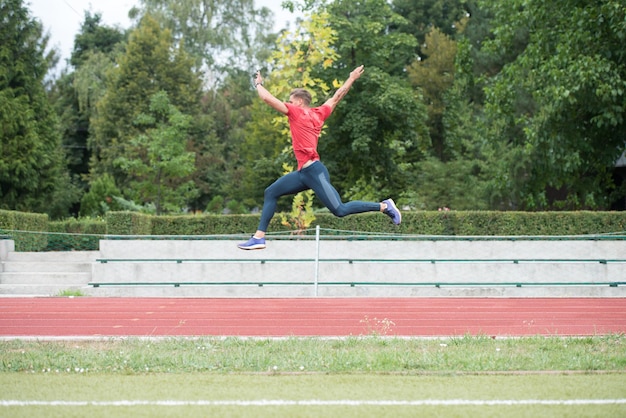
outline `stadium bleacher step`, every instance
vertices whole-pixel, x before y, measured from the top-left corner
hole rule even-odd
[[[458,240],[415,240],[407,241],[385,240],[325,240],[318,247],[313,240],[274,239],[264,251],[242,251],[236,248],[237,241],[221,240],[100,240],[99,251],[32,252],[15,252],[12,245],[0,246],[0,296],[61,296],[75,290],[87,296],[104,297],[197,297],[217,298],[350,297],[626,297],[626,239],[590,240],[472,239]]]
[[[97,258],[98,252],[75,251],[77,252],[9,252],[5,260],[0,263],[0,295],[25,296],[54,296],[66,291],[82,291],[90,281],[93,260]]]

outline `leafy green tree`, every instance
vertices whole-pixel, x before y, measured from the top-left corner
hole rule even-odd
[[[91,217],[104,216],[109,210],[122,210],[122,206],[114,198],[121,197],[121,193],[117,187],[112,176],[107,173],[93,180],[89,191],[82,196],[80,208],[80,215],[86,217]]]
[[[330,26],[338,33],[335,47],[340,57],[328,70],[320,69],[320,77],[331,80],[343,80],[351,69],[361,64],[365,64],[365,72],[328,121],[327,136],[320,141],[320,152],[333,175],[333,181],[344,196],[353,199],[376,200],[388,194],[396,195],[410,187],[408,179],[414,167],[421,159],[430,142],[428,131],[425,123],[427,112],[419,94],[414,91],[406,79],[404,68],[407,62],[397,59],[411,56],[416,44],[415,37],[391,30],[406,21],[401,16],[396,14],[385,0],[369,0],[357,2],[349,0],[338,0],[328,6]]]
[[[62,142],[62,146],[65,150],[67,166],[70,175],[74,184],[81,190],[86,189],[86,184],[80,176],[88,173],[88,164],[89,158],[86,145],[88,134],[88,128],[89,124],[87,116],[82,112],[79,109],[73,84],[73,73],[68,73],[66,68],[54,82],[48,95],[51,103],[59,119],[59,128]]]
[[[451,156],[446,151],[446,145],[444,139],[445,135],[442,118],[445,109],[444,96],[453,83],[455,70],[454,66],[457,49],[455,41],[434,26],[427,34],[424,42],[421,47],[424,58],[416,59],[407,69],[408,76],[411,83],[421,91],[428,110],[428,124],[434,153],[440,160],[444,161]]]
[[[155,17],[162,25],[170,30],[176,40],[182,40],[188,53],[195,58],[197,68],[203,68],[213,77],[219,77],[223,71],[229,71],[233,67],[240,69],[245,68],[255,68],[267,58],[267,50],[275,38],[268,34],[273,24],[270,10],[266,8],[255,9],[253,0],[233,0],[229,1],[211,0],[188,0],[184,1],[160,0],[141,0],[141,7],[130,13],[136,16],[149,14]]]
[[[473,91],[475,84],[473,50],[470,39],[464,34],[470,19],[465,18],[453,25],[458,32],[454,38],[445,34],[436,27],[432,27],[421,47],[421,59],[415,61],[407,70],[410,81],[423,92],[428,108],[429,117],[428,122],[433,146],[427,158],[414,169],[414,183],[427,186],[407,191],[404,195],[410,206],[421,209],[433,210],[446,207],[458,210],[479,209],[489,209],[488,184],[492,174],[491,165],[485,153],[485,145],[484,136],[485,128],[482,117],[482,105],[473,99]]]
[[[136,159],[143,156],[137,153],[136,139],[145,133],[147,127],[136,123],[140,115],[150,114],[150,97],[162,91],[166,92],[169,102],[183,114],[193,118],[189,130],[190,148],[198,147],[205,151],[210,149],[209,143],[213,138],[206,119],[200,114],[201,82],[199,75],[193,71],[193,62],[182,46],[174,44],[170,30],[162,30],[157,21],[146,15],[138,26],[131,34],[124,54],[117,58],[117,65],[108,76],[106,93],[98,103],[95,117],[92,121],[93,135],[90,139],[92,158],[89,175],[94,179],[105,173],[111,173],[125,198],[135,195],[132,186],[137,179],[119,164],[115,163],[119,158]]]
[[[257,94],[250,86],[251,73],[241,71],[226,77],[223,83],[213,91],[207,91],[203,98],[202,112],[213,124],[216,141],[210,144],[211,152],[197,152],[198,176],[202,175],[204,184],[197,183],[201,192],[196,208],[203,209],[216,197],[221,196],[223,203],[227,199],[235,199],[239,201],[246,201],[249,197],[244,189],[244,177],[249,167],[243,159],[245,151],[244,143],[251,135],[246,126],[250,118],[250,108]]]
[[[227,209],[229,214],[243,214],[248,213],[248,211],[245,206],[245,205],[235,200],[230,200],[227,204]]]
[[[87,11],[79,33],[75,36],[74,49],[70,62],[75,69],[66,68],[54,82],[50,97],[56,111],[59,116],[63,146],[66,150],[68,167],[73,182],[83,192],[88,189],[87,176],[89,169],[90,153],[87,146],[88,139],[90,132],[90,122],[95,110],[96,104],[105,93],[107,72],[115,65],[114,56],[121,49],[121,45],[126,36],[116,28],[107,27],[102,24],[100,14],[92,15]],[[80,213],[86,212],[81,209]]]
[[[71,185],[68,173],[65,169],[65,156],[61,147],[61,140],[58,129],[58,120],[49,101],[44,85],[44,78],[49,68],[50,57],[45,54],[48,38],[42,34],[41,24],[32,18],[21,0],[1,0],[0,5],[0,98],[0,182],[0,208],[25,211],[44,212],[54,217],[67,216],[69,206],[78,199],[76,191]]]
[[[618,189],[611,175],[615,162],[626,147],[624,141],[626,106],[626,5],[616,0],[584,2],[577,0],[557,0],[549,2],[534,0],[515,0],[504,2],[482,2],[481,6],[493,12],[493,39],[487,43],[486,50],[495,55],[513,48],[523,40],[523,51],[513,59],[491,80],[486,90],[487,107],[495,150],[500,152],[501,169],[494,185],[501,197],[498,206],[526,209],[569,208],[608,208],[612,201],[626,195],[626,190]]]
[[[434,28],[438,28],[442,33],[451,36],[455,35],[459,29],[455,26],[468,12],[472,1],[468,0],[392,0],[392,7],[395,12],[401,15],[406,19],[406,23],[399,25],[399,29],[403,32],[412,34],[418,40],[418,44],[421,45],[425,42],[427,34]]]
[[[494,161],[490,160],[489,148],[485,139],[486,128],[480,104],[472,100],[472,91],[474,84],[472,49],[470,42],[467,38],[461,38],[457,43],[454,67],[454,79],[451,86],[442,94],[443,111],[441,120],[446,148],[446,157],[444,161],[433,153],[415,169],[415,183],[428,186],[409,191],[406,195],[406,199],[414,208],[433,210],[446,207],[458,210],[478,210],[489,209],[489,183],[493,177]]]
[[[250,87],[250,78],[254,69],[260,68],[268,58],[276,37],[270,32],[272,28],[272,15],[268,8],[255,8],[253,0],[240,0],[229,2],[210,0],[195,0],[183,2],[174,2],[158,0],[146,0],[141,2],[141,6],[131,13],[138,17],[147,14],[152,15],[162,27],[170,29],[175,40],[180,40],[193,61],[196,69],[202,71],[205,93],[201,103],[204,128],[206,140],[192,143],[198,168],[193,176],[200,193],[191,204],[196,210],[204,209],[210,200],[217,195],[246,202],[248,197],[242,185],[246,169],[244,159],[246,131],[245,127],[250,115],[249,107],[255,93]]]
[[[132,192],[126,192],[137,202],[154,204],[157,215],[167,212],[178,212],[197,192],[193,181],[189,180],[189,176],[194,170],[195,154],[185,150],[192,117],[183,114],[170,103],[166,92],[161,91],[154,94],[150,99],[149,113],[138,115],[135,121],[142,133],[130,140],[130,155],[119,156],[113,163],[129,175]]]
[[[193,60],[194,67],[202,71],[205,93],[201,103],[204,128],[206,140],[193,142],[193,150],[197,156],[194,178],[200,193],[192,203],[195,209],[204,209],[210,200],[217,195],[225,196],[227,200],[234,199],[242,201],[248,200],[242,184],[247,169],[242,154],[245,150],[246,126],[250,113],[249,107],[256,93],[250,88],[250,80],[253,70],[261,67],[268,58],[276,37],[271,32],[273,22],[270,10],[266,8],[255,9],[253,0],[240,0],[227,2],[212,0],[195,0],[180,2],[161,0],[143,0],[140,7],[131,13],[138,17],[149,14],[156,18],[162,27],[170,29],[175,40],[180,40]]]
[[[220,195],[216,195],[216,196],[212,198],[210,202],[208,204],[205,210],[210,213],[218,214],[221,213],[224,208],[224,198]]]
[[[76,68],[80,67],[89,59],[91,55],[97,52],[107,55],[113,55],[118,47],[125,39],[125,34],[117,28],[111,27],[103,24],[101,14],[97,13],[93,15],[86,10],[83,23],[81,25],[80,32],[74,37],[74,46],[70,60],[71,65]]]

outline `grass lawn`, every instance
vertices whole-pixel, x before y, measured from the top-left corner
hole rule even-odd
[[[204,338],[194,339],[173,338],[152,340],[120,339],[101,341],[0,341],[0,417],[121,417],[125,416],[246,417],[387,417],[502,417],[617,417],[626,416],[626,336],[612,335],[580,338],[538,337],[511,339],[493,339],[486,337],[469,337],[438,339],[400,339],[375,336],[339,339],[297,338],[275,339]]]

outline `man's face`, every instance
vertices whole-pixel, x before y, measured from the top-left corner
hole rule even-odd
[[[289,103],[299,107],[303,107],[304,105],[304,103],[302,99],[294,96],[295,95],[290,95],[288,103]]]

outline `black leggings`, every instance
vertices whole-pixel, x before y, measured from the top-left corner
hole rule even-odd
[[[338,193],[331,183],[328,171],[322,162],[317,161],[307,167],[298,171],[290,172],[277,180],[265,189],[264,200],[260,223],[258,229],[265,232],[276,210],[278,197],[295,194],[312,188],[315,194],[332,213],[336,216],[341,217],[352,214],[367,212],[380,211],[380,203],[359,201],[354,201],[343,203]]]

